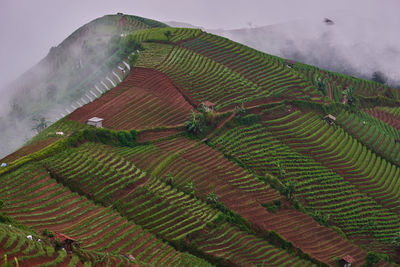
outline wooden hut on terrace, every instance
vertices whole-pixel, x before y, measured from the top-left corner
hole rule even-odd
[[[94,117],[92,118],[87,121],[88,126],[89,125],[90,125],[94,126],[98,128],[102,128],[102,122],[104,119],[96,117]]]
[[[74,243],[75,244],[79,244],[76,242],[78,241],[73,238],[63,234],[62,233],[54,232],[54,239],[59,241],[62,247],[68,252],[72,252]]]
[[[345,256],[339,260],[339,266],[344,267],[351,267],[354,262],[355,262],[354,258],[350,257],[352,256],[347,255]]]
[[[336,117],[330,114],[329,114],[325,116],[324,119],[326,122],[332,125],[336,121]]]
[[[207,112],[215,110],[215,106],[216,106],[215,104],[209,101],[205,101],[201,103],[201,104]]]

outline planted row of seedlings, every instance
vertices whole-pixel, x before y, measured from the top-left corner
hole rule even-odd
[[[343,111],[337,117],[337,121],[347,132],[374,151],[391,162],[398,165],[400,161],[400,144],[396,141],[400,139],[400,132],[387,124],[364,113],[356,114]]]
[[[114,152],[136,162],[142,157],[146,158],[140,163],[142,168],[146,168],[150,172],[162,165],[163,160],[169,157],[163,149],[167,149],[172,153],[180,151],[178,156],[173,157],[173,160],[157,171],[159,177],[164,177],[165,181],[173,182],[175,187],[180,189],[188,194],[192,194],[210,202],[210,197],[214,192],[217,201],[222,203],[227,207],[249,221],[256,227],[269,231],[276,228],[265,227],[268,220],[279,222],[280,226],[285,225],[285,219],[288,224],[305,220],[314,227],[314,231],[318,229],[317,233],[314,238],[308,233],[304,238],[304,232],[298,229],[291,231],[290,239],[294,236],[308,239],[313,245],[306,246],[306,251],[324,261],[329,262],[332,255],[343,254],[350,250],[356,258],[362,261],[364,255],[362,251],[346,242],[335,232],[318,225],[312,218],[297,211],[294,215],[283,212],[281,216],[269,213],[259,203],[266,203],[279,200],[279,195],[259,180],[225,158],[218,152],[203,144],[188,147],[187,143],[193,144],[193,142],[184,138],[179,138],[172,140],[157,142],[149,145],[132,148],[114,148]],[[334,237],[328,242],[313,242],[316,236],[328,236]],[[231,241],[227,235],[226,250],[231,246]],[[218,257],[223,256],[207,250],[205,252]],[[229,259],[232,255],[222,254]],[[140,205],[133,209],[141,209]],[[330,243],[328,249],[324,246]],[[146,159],[150,159],[155,160],[150,162]],[[332,243],[336,244],[333,250]],[[313,246],[313,250],[307,250]],[[316,249],[315,243],[319,244]],[[169,143],[173,143],[172,148]],[[173,176],[173,181],[169,180]],[[250,260],[245,258],[240,260]]]
[[[169,240],[180,239],[215,219],[216,215],[215,211],[201,202],[197,201],[161,182],[157,182],[157,178],[151,178],[129,161],[114,153],[106,146],[88,143],[76,149],[72,149],[56,156],[45,162],[46,166],[66,183],[78,185],[81,191],[95,200],[107,204],[112,204],[129,219],[158,235],[162,236]]]
[[[328,126],[319,117],[312,114],[303,114],[307,119],[292,120],[290,116],[284,117],[278,120],[265,122],[268,126],[266,130],[271,131],[277,137],[296,151],[299,159],[306,159],[319,165],[324,168],[321,163],[336,172],[333,176],[345,189],[334,184],[330,190],[321,192],[330,198],[332,192],[346,192],[345,188],[351,189],[358,188],[359,194],[350,193],[333,201],[325,201],[324,196],[319,203],[326,205],[326,212],[336,217],[336,221],[340,224],[342,229],[349,235],[367,234],[369,222],[374,222],[374,235],[376,239],[387,244],[391,242],[394,236],[394,228],[398,227],[399,222],[397,214],[393,212],[396,206],[392,195],[396,193],[393,185],[389,186],[385,181],[391,183],[396,180],[393,170],[397,166],[390,166],[390,179],[386,180],[386,176],[375,175],[378,169],[385,172],[386,161],[382,162],[380,158],[346,134],[343,130]],[[293,165],[296,161],[290,160],[285,166]],[[297,169],[305,169],[304,164],[298,164]],[[320,173],[329,173],[328,168]],[[323,180],[320,184],[326,184],[328,180]],[[306,172],[313,173],[307,167]],[[325,138],[321,133],[326,133]],[[365,214],[362,218],[359,214]],[[343,142],[338,143],[339,139]]]
[[[166,74],[173,80],[185,89],[199,103],[206,100],[211,101],[216,104],[219,109],[223,108],[236,103],[237,105],[246,100],[263,97],[267,97],[272,94],[268,91],[262,91],[258,85],[248,80],[239,74],[220,64],[206,57],[187,49],[182,48],[175,46],[164,62],[163,62],[156,68]]]
[[[198,248],[208,254],[218,258],[222,258],[232,264],[240,266],[315,266],[310,262],[293,255],[289,254],[287,250],[284,250],[272,245],[262,238],[251,235],[232,226],[226,223],[220,223],[203,232],[193,239]]]
[[[139,68],[134,68],[125,81],[111,91],[107,92],[104,96],[72,113],[69,119],[78,121],[84,123],[90,118],[96,116],[100,117],[104,119],[104,127],[116,129],[137,129],[160,126],[167,126],[183,124],[189,115],[192,108],[177,90],[173,84],[167,76],[157,71]]]
[[[261,53],[250,48],[233,42],[225,38],[209,34],[201,34],[198,38],[192,39],[182,43],[183,47],[188,48],[209,58],[239,73],[249,80],[257,84],[265,90],[269,89],[278,83],[281,89],[285,89],[285,95],[291,94],[298,95],[302,94],[317,95],[311,84],[304,79],[297,73],[285,66],[284,60],[267,54]],[[279,90],[274,93],[279,95]]]
[[[166,182],[172,175],[175,186],[181,190],[195,195],[206,200],[215,191],[217,199],[227,207],[250,221],[254,225],[263,229],[280,231],[289,241],[301,240],[298,242],[305,242],[302,240],[309,240],[309,244],[300,246],[307,252],[326,262],[332,261],[331,256],[345,254],[348,250],[358,259],[362,261],[365,255],[361,250],[345,241],[335,232],[321,226],[310,217],[298,211],[291,212],[281,211],[277,214],[268,213],[264,207],[251,200],[255,200],[259,203],[269,203],[279,200],[278,194],[259,180],[228,160],[220,153],[203,144],[193,145],[193,141],[183,138],[177,138],[172,140],[155,142],[149,145],[133,148],[115,148],[115,152],[139,164],[150,172],[168,157],[164,150],[174,153],[179,152],[178,156],[173,157],[172,161],[165,165],[158,173],[160,177],[165,177]],[[320,236],[331,236],[329,240],[322,241]],[[298,221],[305,222],[304,225]],[[141,155],[144,159],[141,162]],[[310,227],[314,231],[309,231]],[[291,224],[299,226],[298,228]],[[150,157],[153,161],[149,161]],[[305,226],[304,230],[301,226]]]
[[[81,242],[81,248],[96,252],[108,252],[114,255],[132,255],[141,262],[160,264],[179,260],[180,254],[167,244],[162,242],[153,235],[145,231],[140,227],[128,221],[115,211],[95,204],[84,197],[72,192],[49,177],[47,171],[39,166],[34,165],[20,168],[16,171],[1,177],[0,179],[9,181],[5,189],[0,189],[0,195],[6,204],[3,210],[7,215],[39,232],[45,229],[56,231],[69,235]]]
[[[392,164],[379,156],[345,132],[342,128],[331,127],[315,114],[310,119],[301,123],[289,122],[280,126],[272,126],[268,128],[275,133],[286,142],[290,142],[290,146],[294,148],[298,151],[307,153],[326,166],[337,172],[348,181],[357,186],[360,190],[376,200],[385,207],[394,210],[398,210],[398,204],[396,200],[400,194],[398,190],[400,183],[398,174],[400,170],[396,165]],[[286,127],[282,131],[280,127]]]
[[[392,113],[390,108],[385,108],[387,109],[377,107],[375,108],[365,109],[364,112],[380,120],[398,130],[400,130],[400,119],[397,115],[396,113],[396,109],[393,109],[395,111]]]
[[[199,29],[191,28],[176,28],[164,27],[166,28],[151,29],[136,31],[131,34],[134,39],[140,42],[152,42],[156,41],[170,43],[175,43],[196,37],[203,32]]]
[[[296,184],[295,194],[298,199],[302,199],[311,210],[317,210],[325,216],[330,216],[330,220],[336,223],[341,218],[351,218],[352,223],[343,223],[339,225],[349,236],[353,235],[366,234],[367,230],[363,232],[353,232],[362,223],[366,224],[369,219],[359,217],[360,213],[352,214],[351,208],[359,208],[359,204],[353,197],[357,190],[336,174],[311,159],[295,152],[280,142],[261,124],[257,124],[250,126],[237,126],[210,140],[214,145],[225,154],[240,161],[245,167],[264,177],[268,173],[272,173],[281,178],[283,185],[291,182]],[[283,210],[265,220],[265,224],[293,242],[304,242],[301,246],[305,251],[309,250],[311,254],[326,257],[351,251],[361,260],[364,253],[341,238],[338,234],[319,225],[312,218],[297,211],[291,214]],[[362,205],[361,214],[370,216],[368,203]],[[340,209],[345,202],[351,209],[346,212]],[[333,243],[327,239],[316,241],[323,236],[332,236]],[[310,243],[305,245],[304,241],[309,239]],[[323,246],[321,242],[328,242]],[[320,231],[325,232],[320,235]]]
[[[47,266],[57,266],[57,264],[68,264],[68,260],[66,251],[56,251],[50,243],[45,241],[41,242],[29,239],[26,237],[33,234],[10,225],[0,224],[0,254],[1,256],[0,261],[3,260],[3,256],[7,254],[7,261],[10,263],[15,264],[14,256],[16,257],[20,265],[25,265],[34,266],[38,265]]]

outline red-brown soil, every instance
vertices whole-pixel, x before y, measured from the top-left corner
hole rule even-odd
[[[93,117],[99,117],[104,119],[103,123],[103,127],[120,130],[142,129],[160,126],[174,126],[181,125],[190,117],[190,112],[193,108],[184,98],[170,79],[166,75],[152,69],[138,68],[134,68],[126,79],[119,85],[115,88],[110,90],[98,99],[76,110],[70,115],[69,119],[84,123],[89,119]]]

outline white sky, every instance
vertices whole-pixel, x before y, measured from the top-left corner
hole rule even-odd
[[[119,12],[150,18],[162,21],[177,21],[189,23],[207,28],[220,28],[229,29],[246,27],[250,21],[254,25],[261,26],[305,18],[320,19],[327,17],[332,17],[336,14],[374,19],[378,24],[387,25],[400,25],[400,0],[333,0],[329,1],[321,0],[279,0],[275,1],[267,0],[229,0],[195,0],[113,0],[0,0],[0,86],[13,80],[20,74],[35,64],[46,55],[52,46],[56,46],[75,30],[84,24],[98,17]],[[400,37],[392,36],[396,40]]]

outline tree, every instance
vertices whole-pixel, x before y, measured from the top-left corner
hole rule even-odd
[[[166,184],[172,186],[170,187],[174,187],[175,183],[175,179],[172,174],[171,171],[167,176],[166,180]]]
[[[39,133],[43,130],[49,126],[47,125],[51,122],[49,121],[45,121],[47,120],[43,117],[39,118],[35,118],[31,119],[35,122],[35,126],[31,129],[37,131],[37,133]]]
[[[383,83],[381,84],[386,84],[388,79],[387,78],[385,74],[379,71],[375,71],[372,75],[372,80],[376,82]]]
[[[206,197],[207,201],[212,204],[216,204],[218,200],[219,196],[217,195],[215,191],[208,193]]]
[[[287,200],[291,200],[293,198],[295,191],[296,193],[297,182],[293,181],[286,182],[288,183],[283,184],[282,189],[281,191],[284,196],[285,194],[285,196]]]
[[[185,187],[188,189],[190,195],[194,195],[196,190],[195,185],[193,181],[188,181],[188,182]]]
[[[170,38],[172,34],[170,30],[166,30],[168,31],[164,32],[164,34],[166,37],[169,42],[170,40]]]
[[[353,89],[348,87],[349,88],[347,88],[341,93],[347,96],[347,103],[350,105],[352,105],[355,100],[354,96]]]
[[[192,112],[191,119],[185,123],[186,129],[190,132],[194,134],[196,134],[200,132],[202,132],[202,116],[203,115],[195,113],[192,109]]]

